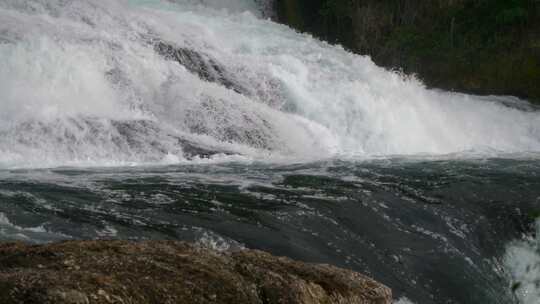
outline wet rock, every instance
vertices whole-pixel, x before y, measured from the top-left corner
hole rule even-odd
[[[0,303],[56,303],[65,304],[116,303],[259,303],[328,303],[375,303],[380,304],[391,303],[391,292],[389,288],[361,274],[327,265],[308,264],[254,250],[244,250],[236,252],[218,252],[182,242],[162,241],[131,242],[126,241],[73,241],[46,245],[33,245],[14,243],[0,245]]]
[[[96,151],[98,153],[111,153],[124,152],[128,158],[134,156],[149,162],[162,160],[165,155],[170,154],[181,155],[187,159],[200,158],[209,158],[217,154],[233,155],[233,151],[204,144],[177,134],[172,134],[154,121],[144,119],[132,120],[104,120],[93,117],[78,116],[69,118],[52,120],[47,122],[32,120],[22,122],[7,130],[0,130],[0,138],[14,138],[18,144],[29,149],[35,148],[48,149],[45,147],[57,147],[57,154],[69,155],[74,158],[90,158],[88,146],[93,147],[106,147],[110,150]]]
[[[166,59],[175,61],[182,65],[189,71],[197,75],[202,79],[211,82],[218,83],[229,89],[236,91],[238,93],[247,95],[248,94],[247,90],[233,80],[232,81],[232,76],[227,73],[224,67],[208,56],[190,49],[176,46],[166,42],[157,40],[153,42],[155,51]]]

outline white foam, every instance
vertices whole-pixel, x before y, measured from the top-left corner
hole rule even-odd
[[[0,212],[0,239],[13,241],[13,240],[41,242],[46,241],[65,239],[70,237],[63,234],[49,231],[43,226],[31,227],[25,227],[19,226],[11,222],[10,220],[4,213]]]
[[[529,237],[523,240],[512,242],[507,248],[506,254],[504,258],[504,263],[511,277],[515,291],[517,297],[522,304],[536,304],[540,303],[540,218],[536,224],[536,238]]]
[[[187,138],[196,143],[244,155],[247,159],[270,160],[288,158],[304,160],[333,157],[375,157],[393,155],[488,155],[540,152],[540,114],[523,101],[505,97],[482,97],[428,90],[418,80],[379,68],[369,58],[352,54],[258,17],[269,2],[250,0],[205,1],[182,0],[167,1],[151,0],[125,1],[0,0],[0,56],[3,60],[0,70],[0,167],[100,166],[180,163],[186,160],[179,138]],[[180,65],[157,54],[149,41],[151,37],[191,50],[210,58],[224,69],[227,78],[244,89],[242,95],[219,84],[204,81]],[[122,133],[117,123],[149,121],[151,126],[132,123],[133,132],[128,135]]]
[[[230,13],[241,13],[248,12],[260,17],[267,17],[273,14],[272,11],[272,0],[169,0],[172,2],[179,4],[189,5],[200,6],[204,8],[212,8],[224,11]]]
[[[204,231],[196,242],[197,245],[201,247],[211,249],[220,252],[243,249],[246,247],[242,244],[230,239],[227,239],[213,232],[209,231]]]
[[[415,304],[407,298],[405,297],[403,297],[401,298],[396,301],[394,301],[394,304]]]
[[[99,230],[96,231],[96,233],[99,237],[104,238],[112,238],[117,237],[118,233],[118,230],[112,226],[108,225],[106,225],[103,229]]]

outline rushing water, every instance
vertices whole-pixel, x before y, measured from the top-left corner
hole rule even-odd
[[[222,249],[243,247],[256,248],[306,261],[329,263],[363,272],[391,286],[396,296],[405,296],[417,303],[513,303],[511,288],[503,267],[507,265],[516,271],[515,279],[523,282],[523,288],[532,288],[533,278],[525,280],[524,252],[518,248],[529,248],[527,244],[513,241],[529,230],[527,215],[540,203],[540,165],[537,161],[497,159],[459,161],[453,160],[430,160],[393,159],[356,162],[335,160],[311,163],[274,165],[257,163],[237,163],[189,164],[159,167],[19,170],[4,171],[0,176],[0,238],[40,242],[68,239],[111,238],[134,239],[178,239],[200,242]],[[513,244],[506,261],[505,256],[506,244]],[[539,258],[531,248],[526,254]]]
[[[392,287],[400,302],[428,303],[538,303],[540,263],[533,218],[540,208],[540,112],[536,107],[512,97],[474,96],[426,89],[419,80],[377,67],[368,57],[355,55],[264,19],[271,15],[271,1],[241,0],[115,0],[0,0],[0,239],[42,242],[76,238],[178,239],[196,241],[222,249],[242,247],[257,248],[307,261],[328,263],[361,271]]]

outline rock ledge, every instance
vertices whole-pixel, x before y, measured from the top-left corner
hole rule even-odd
[[[361,274],[327,265],[308,264],[254,250],[222,253],[181,242],[165,241],[132,242],[128,241],[70,241],[45,245],[31,245],[20,243],[0,244],[0,303],[50,303],[73,304],[108,303],[136,304],[143,303],[258,303],[262,304],[283,303],[391,304],[391,292],[389,288]]]

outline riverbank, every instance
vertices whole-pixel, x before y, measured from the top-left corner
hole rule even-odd
[[[375,63],[388,68],[402,70],[408,74],[416,74],[428,86],[447,90],[479,94],[513,95],[540,103],[540,13],[540,2],[531,0],[501,1],[489,1],[469,0],[419,1],[359,0],[355,1],[335,0],[276,0],[277,20],[303,32],[307,32],[332,43],[337,43],[357,53],[371,56]]]

